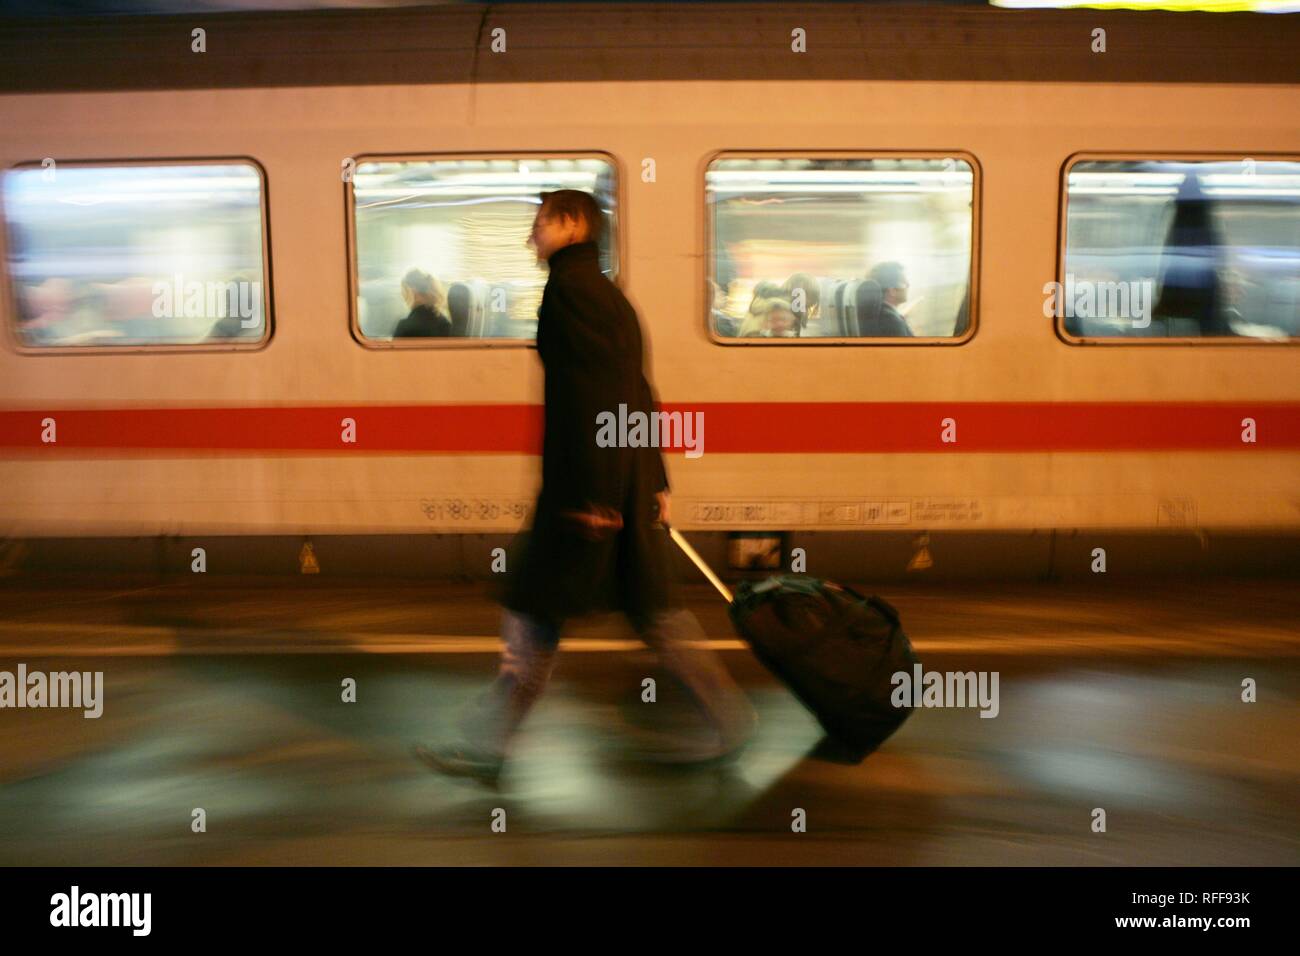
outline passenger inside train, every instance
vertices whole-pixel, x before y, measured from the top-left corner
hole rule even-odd
[[[796,346],[834,338],[923,343],[970,334],[977,222],[975,173],[965,160],[751,158],[722,155],[706,169],[705,188],[712,234],[699,306],[718,341],[773,340]],[[24,349],[254,344],[271,334],[264,307],[275,298],[268,267],[264,176],[253,163],[69,164],[51,181],[40,167],[21,166],[3,173],[11,338]],[[1078,339],[1121,340],[1184,338],[1286,342],[1300,335],[1300,162],[1278,160],[1105,160],[1074,161],[1063,176],[1064,240],[1060,258],[1058,331]],[[559,188],[591,190],[611,216],[610,238],[600,246],[602,270],[616,278],[621,244],[615,206],[617,164],[605,157],[430,159],[362,163],[354,179],[355,331],[360,340],[533,339],[545,274],[512,239],[531,221],[540,191]],[[403,263],[436,264],[428,283],[403,284]],[[238,322],[224,293],[232,284],[240,289]]]
[[[401,295],[410,310],[406,317],[399,321],[393,331],[393,338],[414,337],[445,337],[452,334],[452,321],[445,315],[446,298],[436,277],[417,269],[410,269],[401,280]]]
[[[883,338],[915,336],[902,310],[909,305],[909,285],[904,267],[899,262],[884,262],[875,266],[867,278],[848,280],[829,279],[820,280],[805,273],[795,273],[781,286],[767,279],[754,284],[747,314],[739,323],[718,306],[727,299],[715,282],[710,280],[714,298],[710,321],[716,334],[723,337],[756,338],[815,336],[841,336]],[[837,307],[830,310],[831,324],[823,323],[820,289],[823,284],[830,286]],[[965,296],[961,307],[954,317],[954,326],[964,318]]]
[[[792,310],[790,301],[769,283],[765,283],[763,291],[756,294],[751,303],[748,314],[739,331],[740,337],[753,337],[774,338],[795,337],[799,336],[799,324]]]
[[[880,305],[874,316],[859,315],[859,326],[863,335],[874,336],[898,336],[911,337],[913,333],[899,307],[907,302],[909,287],[903,266],[897,262],[884,262],[878,264],[871,270],[870,278],[880,287]]]
[[[722,301],[710,308],[710,327],[719,339],[778,338],[811,342],[820,339],[887,339],[958,336],[966,332],[973,254],[973,171],[965,161],[934,159],[825,159],[724,157],[713,161],[705,177],[712,212],[714,242],[710,257]],[[786,331],[784,314],[769,307],[775,297],[793,313],[794,326]],[[760,311],[775,318],[775,326],[753,314]]]
[[[547,274],[513,237],[529,231],[542,192],[572,187],[595,195],[613,226],[600,245],[602,271],[614,278],[618,264],[615,168],[606,156],[565,158],[483,158],[375,160],[359,164],[353,180],[357,292],[356,309],[357,330],[363,340],[386,342],[411,337],[404,326],[400,337],[396,330],[397,314],[413,307],[398,297],[399,279],[395,263],[424,263],[436,275],[446,297],[433,307],[448,319],[450,331],[425,338],[532,340],[536,334],[537,313]]]
[[[792,310],[797,320],[797,328],[801,334],[811,327],[815,327],[820,319],[820,283],[813,277],[805,273],[793,273],[781,287],[791,302]]]

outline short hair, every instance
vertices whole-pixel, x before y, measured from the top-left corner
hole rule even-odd
[[[903,284],[904,278],[904,268],[900,262],[881,262],[871,270],[870,277],[878,282],[882,289],[900,288]]]
[[[541,194],[541,208],[549,215],[572,219],[585,225],[586,231],[586,241],[599,242],[605,234],[605,217],[596,199],[589,193],[580,190],[562,189]]]

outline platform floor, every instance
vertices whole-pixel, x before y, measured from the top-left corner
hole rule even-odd
[[[1295,581],[1190,580],[1123,585],[898,587],[882,594],[897,605],[927,670],[998,671],[1000,714],[985,720],[973,709],[920,709],[881,749],[856,766],[813,757],[820,735],[813,719],[735,640],[720,602],[705,589],[689,596],[706,631],[761,713],[761,731],[737,763],[722,769],[668,770],[638,763],[628,754],[627,724],[694,732],[694,711],[616,618],[594,618],[571,629],[549,693],[531,717],[498,792],[438,777],[408,756],[411,743],[442,738],[494,668],[496,610],[477,586],[347,587],[325,581],[291,588],[160,587],[127,590],[0,586],[0,671],[104,671],[104,716],[86,720],[78,710],[0,709],[0,864],[737,864],[1300,865],[1300,604]],[[638,699],[645,676],[660,676],[658,703]],[[341,681],[357,680],[357,703],[341,702]],[[1258,702],[1241,702],[1241,682],[1256,680]],[[191,832],[193,808],[206,810],[207,832]],[[1091,831],[1094,807],[1106,810],[1106,833]],[[807,833],[790,831],[795,809],[806,811]],[[490,829],[497,808],[506,810],[506,833]]]

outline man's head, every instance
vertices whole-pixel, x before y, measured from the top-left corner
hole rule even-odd
[[[906,301],[909,288],[903,266],[897,262],[883,262],[873,268],[870,277],[880,285],[883,295],[883,300],[887,305],[896,306]]]
[[[565,189],[543,194],[527,244],[535,248],[539,264],[547,260],[557,251],[571,244],[590,241],[598,243],[603,233],[604,218],[596,199],[586,192]]]

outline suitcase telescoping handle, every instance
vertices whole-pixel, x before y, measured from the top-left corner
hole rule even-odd
[[[717,576],[688,542],[681,533],[669,525],[664,524],[674,542],[680,547],[729,604],[734,600],[732,592]]]

